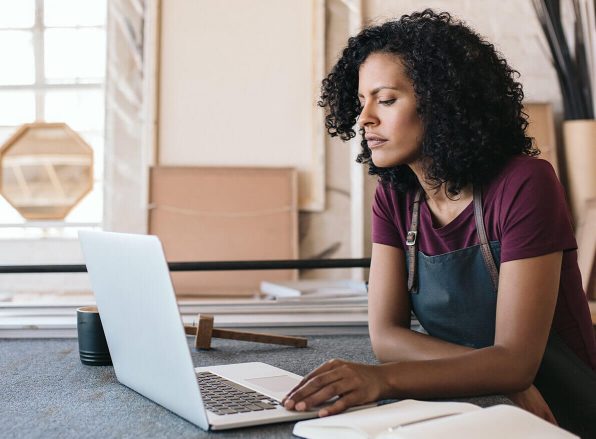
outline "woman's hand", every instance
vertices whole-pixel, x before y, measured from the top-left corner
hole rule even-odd
[[[515,404],[529,412],[558,426],[558,424],[548,405],[536,387],[533,385],[524,391],[509,395],[507,395]]]
[[[360,364],[336,359],[331,359],[307,375],[282,401],[285,408],[291,410],[304,411],[317,406],[334,397],[339,397],[333,404],[318,411],[320,417],[339,413],[353,406],[367,403],[380,399],[388,393],[389,385],[385,376],[385,368],[381,366]]]

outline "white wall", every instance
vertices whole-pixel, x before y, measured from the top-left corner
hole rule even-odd
[[[235,166],[290,166],[298,168],[301,191],[299,205],[307,209],[323,209],[324,142],[320,112],[316,105],[316,94],[323,71],[323,54],[317,49],[317,39],[323,40],[318,23],[323,21],[323,9],[317,18],[317,7],[324,3],[314,0],[164,0],[162,4],[161,31],[161,66],[159,124],[159,165]]]

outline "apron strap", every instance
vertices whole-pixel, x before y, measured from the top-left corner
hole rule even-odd
[[[412,217],[410,229],[407,234],[406,243],[408,250],[409,265],[408,278],[408,291],[411,293],[417,293],[416,270],[417,251],[418,247],[417,242],[417,238],[419,215],[420,200],[422,192],[422,188],[419,188],[415,196],[413,207]]]
[[[482,195],[480,187],[474,187],[474,193],[473,197],[475,221],[483,258],[491,279],[495,293],[498,291],[498,282],[499,272],[496,266],[489,244],[484,224],[483,216]],[[412,293],[417,293],[417,278],[416,274],[417,262],[416,264],[418,244],[417,240],[420,200],[423,189],[419,188],[414,199],[411,225],[407,235],[406,242],[408,249],[409,268],[408,273],[408,291]]]
[[[486,267],[490,275],[495,293],[498,291],[498,282],[499,272],[497,268],[492,254],[490,249],[484,224],[483,216],[482,195],[480,186],[476,186],[474,189],[473,199],[474,205],[474,210],[477,233],[480,241],[481,251]]]

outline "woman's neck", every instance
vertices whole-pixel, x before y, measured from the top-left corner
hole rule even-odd
[[[473,190],[470,184],[461,189],[458,195],[454,196],[449,196],[446,188],[446,183],[436,186],[435,184],[429,183],[425,177],[424,169],[419,162],[410,165],[411,170],[415,173],[419,183],[423,190],[426,201],[433,218],[434,225],[440,227],[449,223],[459,215],[473,199]]]

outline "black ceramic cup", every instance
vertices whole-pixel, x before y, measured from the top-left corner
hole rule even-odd
[[[82,307],[77,309],[77,326],[79,350],[81,362],[86,365],[101,366],[111,365],[112,363],[109,351],[98,310],[96,306]]]

